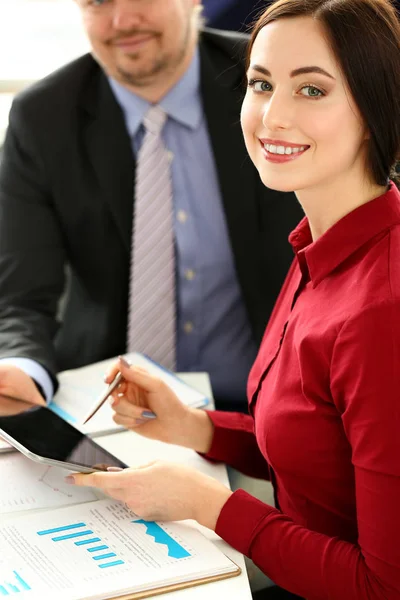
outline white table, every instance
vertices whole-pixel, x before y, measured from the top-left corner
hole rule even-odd
[[[146,439],[133,432],[129,431],[96,438],[97,442],[110,451],[130,466],[139,466],[156,459],[170,460],[192,466],[224,483],[229,487],[229,482],[225,465],[212,463],[202,458],[194,451],[156,441]],[[242,570],[241,575],[233,578],[219,581],[165,594],[159,597],[168,600],[214,600],[251,600],[251,593],[243,555],[232,548],[214,533],[193,521],[191,524],[198,529],[237,564]],[[212,399],[211,388],[207,374],[181,374],[182,378]],[[23,513],[12,513],[13,518]],[[0,519],[6,517],[2,515]]]

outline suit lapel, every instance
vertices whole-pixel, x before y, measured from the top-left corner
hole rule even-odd
[[[126,250],[130,253],[131,239],[135,164],[133,158],[130,140],[126,130],[122,112],[113,95],[107,80],[100,68],[96,66],[97,71],[92,84],[86,91],[83,101],[84,108],[87,113],[86,125],[83,132],[87,153],[99,182],[100,192],[99,202],[103,199],[108,206]]]
[[[262,304],[262,298],[260,293],[261,259],[258,218],[257,191],[258,176],[249,158],[244,143],[240,123],[240,111],[243,94],[243,70],[233,66],[230,60],[223,69],[221,64],[216,68],[211,52],[203,38],[201,45],[201,80],[203,104],[207,120],[211,142],[217,167],[224,210],[238,277],[247,311],[256,338],[260,335],[257,315]]]

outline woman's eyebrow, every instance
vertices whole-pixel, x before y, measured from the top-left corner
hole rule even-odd
[[[290,73],[290,77],[295,77],[302,74],[314,73],[321,74],[331,79],[335,80],[335,77],[334,77],[326,71],[320,67],[316,66],[304,66],[306,67],[301,67],[294,70]],[[265,75],[266,76],[271,77],[271,74],[269,70],[262,66],[257,64],[253,64],[249,66],[251,70],[256,71]]]
[[[335,77],[334,77],[329,73],[325,70],[320,67],[316,66],[308,66],[304,67],[301,67],[294,70],[290,73],[290,77],[294,77],[302,74],[315,73],[321,74],[331,79],[335,80]]]

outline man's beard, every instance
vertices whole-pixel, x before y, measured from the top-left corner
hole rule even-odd
[[[178,52],[174,57],[169,54],[159,54],[155,59],[151,65],[140,70],[128,70],[116,65],[116,69],[121,82],[128,85],[136,87],[144,87],[152,83],[157,76],[163,72],[173,72],[181,63],[184,59],[188,49],[191,31],[190,22],[188,22],[184,38]],[[133,62],[137,59],[140,59],[140,52],[128,55]]]
[[[117,65],[116,68],[119,78],[122,83],[136,87],[142,87],[147,85],[160,73],[172,67],[171,60],[167,57],[159,56],[150,67],[131,71],[123,68]],[[133,54],[128,56],[134,61],[138,55]]]

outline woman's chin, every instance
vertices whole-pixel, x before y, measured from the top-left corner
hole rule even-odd
[[[296,188],[288,179],[290,178],[281,177],[277,177],[270,174],[260,173],[261,180],[266,187],[273,190],[283,192],[294,192]]]

